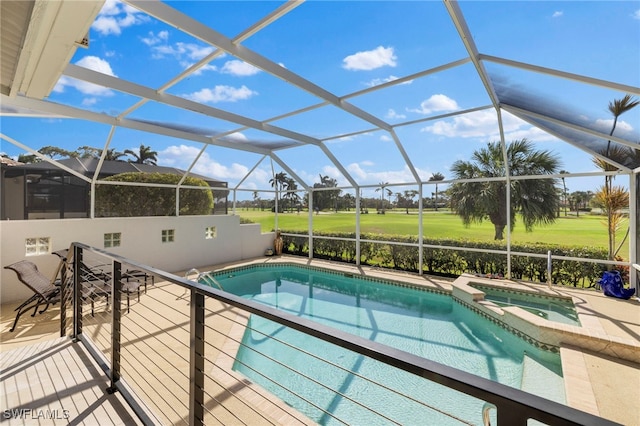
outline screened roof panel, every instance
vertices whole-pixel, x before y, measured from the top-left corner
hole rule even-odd
[[[358,132],[368,130],[373,128],[374,124],[347,112],[333,105],[325,105],[310,109],[295,115],[288,116],[269,123],[276,126],[285,128],[308,135],[316,139],[323,139],[354,132]]]
[[[103,147],[112,126],[84,120],[55,117],[51,118],[37,117],[39,118],[9,117],[2,116],[2,133],[14,140],[20,145],[16,145],[6,139],[0,139],[0,150],[13,158],[17,158],[19,154],[30,154],[27,150],[23,149],[20,144],[36,151],[44,147],[51,146],[74,152],[78,147],[85,146]]]
[[[263,55],[267,56],[308,80],[323,87],[339,97],[362,89],[376,81],[384,81],[393,77],[404,76],[465,57],[466,52],[456,33],[443,4],[438,2],[410,2],[368,1],[364,2],[307,2],[293,10],[274,23],[246,41],[245,45]],[[382,28],[393,28],[393,31],[381,31]],[[306,41],[300,45],[299,40]]]
[[[372,185],[379,182],[400,183],[410,182],[415,180],[401,153],[393,139],[386,132],[378,131],[348,137],[327,142],[327,147],[353,178],[357,182],[362,185]]]
[[[193,74],[168,89],[168,93],[190,100],[262,121],[270,119],[292,111],[316,104],[322,100],[306,91],[294,86],[255,67],[242,60],[229,55],[222,55],[209,63]],[[286,102],[273,102],[274,98],[286,99]]]
[[[394,124],[404,123],[484,105],[490,105],[491,101],[475,69],[471,63],[467,62],[445,70],[441,70],[393,85],[375,90],[369,91],[357,96],[349,97],[349,102],[376,116],[381,117],[388,122]]]
[[[387,1],[353,2],[237,2],[215,1],[173,2],[130,0],[126,3],[108,0],[93,22],[88,49],[69,49],[70,64],[49,70],[48,78],[60,77],[57,88],[44,98],[27,96],[20,91],[27,76],[16,74],[15,85],[2,94],[2,153],[17,157],[22,143],[34,149],[55,144],[70,151],[82,145],[121,150],[139,147],[141,143],[158,152],[158,163],[176,161],[173,149],[185,147],[184,161],[191,162],[210,143],[198,161],[197,169],[213,171],[241,183],[241,171],[256,169],[250,174],[271,173],[270,160],[256,166],[252,161],[264,155],[286,163],[283,168],[309,177],[341,167],[342,181],[367,186],[385,182],[402,184],[444,173],[456,159],[469,159],[474,150],[503,136],[505,142],[526,137],[539,145],[556,147],[566,170],[583,172],[597,150],[607,147],[613,120],[607,104],[628,94],[640,97],[640,31],[637,2],[523,2]],[[623,145],[632,158],[619,161],[627,169],[635,166],[640,124],[640,106],[619,116],[611,145]],[[15,114],[26,110],[78,119],[18,118]],[[230,155],[213,156],[211,152],[239,148],[237,159]],[[246,179],[240,186],[259,185],[260,179]],[[37,50],[25,41],[23,55]],[[113,126],[117,127],[110,142],[108,136]],[[42,28],[44,38],[54,36]],[[329,155],[315,145],[322,143]],[[399,78],[402,84],[387,84]],[[268,178],[261,183],[269,190]]]
[[[228,188],[235,188],[241,180],[243,182],[243,186],[250,189],[258,189],[268,180],[266,172],[254,174],[252,178],[246,178],[253,167],[263,159],[263,155],[211,145],[207,145],[203,151],[199,146],[197,151],[193,150],[196,154],[185,157],[175,155],[175,167],[181,168],[188,171],[190,167],[192,172],[200,175],[209,176],[217,180],[228,182]],[[174,147],[174,149],[179,149],[182,147]]]
[[[480,53],[509,59],[635,86],[640,86],[640,75],[637,71],[640,64],[638,54],[640,50],[640,28],[637,17],[638,3],[631,1],[539,1],[464,1],[459,4]]]

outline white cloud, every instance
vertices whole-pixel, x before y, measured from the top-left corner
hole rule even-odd
[[[368,170],[368,168],[373,166],[374,164],[369,161],[364,161],[347,165],[346,169],[357,182],[363,185],[369,185],[381,182],[399,183],[402,182],[411,182],[415,180],[408,166],[404,166],[401,170],[392,170],[376,171]],[[424,175],[429,175],[425,171]],[[423,171],[419,174],[423,175]]]
[[[373,79],[368,82],[364,82],[365,86],[372,87],[392,81],[394,81],[398,79],[398,77],[391,75],[389,77],[383,78],[379,78]],[[413,80],[409,80],[399,84],[405,85],[403,84],[412,84]]]
[[[214,65],[209,64],[205,64],[192,73],[194,74],[192,75],[200,75],[204,72],[209,71],[217,71],[218,68]],[[195,64],[193,63],[195,62],[182,61],[181,60],[180,64],[185,70]]]
[[[72,87],[84,94],[95,96],[109,96],[113,95],[113,91],[108,88],[63,76],[58,80],[53,92],[60,93],[64,92],[66,86]],[[110,65],[107,61],[95,56],[86,56],[76,62],[76,65],[86,68],[111,76],[117,77],[113,71]]]
[[[421,129],[421,131],[431,133],[435,135],[447,137],[475,138],[481,141],[495,141],[500,137],[496,113],[492,110],[484,110],[457,116],[447,120],[441,120],[437,121],[432,124]],[[543,131],[504,111],[502,121],[505,137],[507,141],[525,138],[532,140],[539,141],[556,140],[554,137]]]
[[[87,98],[83,99],[82,104],[84,106],[85,106],[89,107],[94,105],[97,103],[98,99],[94,97],[89,97],[91,98]]]
[[[154,34],[153,31],[149,31],[148,36],[146,37],[141,38],[141,41],[145,44],[149,46],[152,46],[168,40],[169,35],[168,31],[161,31],[157,34]]]
[[[199,91],[182,95],[186,98],[198,102],[208,103],[227,102],[233,102],[246,99],[258,94],[257,92],[251,90],[244,85],[239,88],[223,85],[218,85],[212,89],[204,88]]]
[[[235,76],[249,76],[254,75],[260,72],[260,70],[252,65],[240,60],[231,60],[226,62],[220,70],[221,73],[234,75]]]
[[[557,18],[563,16],[563,11],[556,11],[552,14],[552,18]]]
[[[228,135],[224,138],[234,141],[241,142],[247,142],[249,139],[242,133],[238,132],[234,132],[234,133]]]
[[[231,164],[231,166],[222,165],[211,158],[207,152],[204,152],[192,170],[193,173],[220,180],[238,180],[242,178],[247,174],[249,170],[246,166],[236,163]],[[197,147],[184,145],[175,146],[175,145],[158,152],[158,165],[181,168],[186,171],[201,150]]]
[[[391,47],[385,48],[379,45],[376,49],[368,51],[357,52],[357,53],[348,56],[343,59],[343,68],[350,70],[371,70],[386,66],[395,67],[397,58],[394,53],[394,49]]]
[[[454,111],[460,109],[456,101],[442,94],[435,94],[428,99],[423,101],[418,109],[406,109],[411,112],[415,112],[421,114],[429,114],[434,112],[449,111]]]
[[[103,35],[110,35],[108,34],[120,35],[124,28],[150,21],[149,17],[143,14],[134,8],[127,5],[123,5],[119,0],[107,0],[100,12],[96,20],[92,23],[91,28]]]
[[[632,15],[632,17],[635,19],[639,19],[640,21],[640,9],[636,10]]]
[[[394,109],[389,109],[386,115],[385,114],[385,118],[392,119],[405,119],[406,117],[406,115],[397,113]]]
[[[152,46],[153,58],[157,59],[161,59],[167,56],[172,56],[177,59],[181,60],[185,58],[190,60],[197,61],[205,57],[213,52],[214,48],[210,46],[203,46],[191,43],[178,42],[172,45],[166,44]]]
[[[614,134],[616,136],[632,135],[633,131],[633,126],[629,123],[622,120],[618,120]],[[601,132],[609,134],[613,125],[613,119],[598,119],[594,122],[596,126]]]

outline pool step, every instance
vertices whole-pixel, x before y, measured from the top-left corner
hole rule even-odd
[[[521,390],[561,403],[565,403],[564,382],[563,376],[554,371],[549,369],[526,353],[524,354],[521,385]]]

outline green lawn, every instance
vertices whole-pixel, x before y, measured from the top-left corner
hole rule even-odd
[[[574,216],[560,216],[554,224],[534,227],[533,232],[526,232],[521,222],[517,220],[512,235],[512,242],[517,243],[537,242],[564,245],[606,247],[608,242],[604,216],[584,214],[578,218]],[[493,225],[488,221],[465,228],[459,216],[446,212],[430,212],[424,214],[423,230],[425,238],[461,238],[479,241],[492,241],[494,233]],[[414,211],[407,215],[404,210],[387,211],[384,215],[373,213],[360,215],[361,221],[361,232],[400,235],[418,235],[418,214]],[[355,212],[342,212],[336,213],[322,212],[318,215],[314,214],[313,229],[317,231],[334,232],[355,232]],[[278,228],[286,230],[298,230],[304,232],[308,231],[308,213],[304,211],[299,213],[282,213],[278,215]],[[264,233],[275,228],[275,216],[272,212],[253,210],[238,210],[237,212],[241,217],[260,224]],[[619,254],[626,260],[629,253],[627,240]],[[616,244],[620,243],[626,231],[627,222],[618,235]]]

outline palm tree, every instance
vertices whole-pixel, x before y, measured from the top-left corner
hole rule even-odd
[[[124,161],[119,159],[127,154],[124,154],[126,153],[116,151],[115,149],[108,149],[105,154],[105,161]]]
[[[254,209],[255,211],[255,207],[259,204],[260,199],[259,192],[257,191],[253,191]]]
[[[131,155],[136,159],[128,161],[137,164],[145,164],[156,165],[157,159],[157,151],[152,151],[150,146],[146,146],[141,144],[137,153],[131,150],[126,149],[123,153]]]
[[[434,181],[438,182],[444,180],[445,176],[439,172],[435,172],[429,179],[429,181]],[[435,199],[434,203],[435,211],[438,211],[438,201],[437,203],[438,197],[438,184],[436,183],[435,186]]]
[[[380,181],[379,186],[375,191],[377,192],[380,191],[381,193],[381,212],[385,213],[384,212],[384,193],[386,188],[389,183],[387,182],[381,182]],[[390,190],[386,190],[389,191],[389,195],[391,195],[392,192]]]
[[[477,182],[457,182],[450,187],[451,205],[454,212],[461,216],[465,225],[469,226],[472,222],[479,223],[488,217],[494,225],[495,231],[494,239],[499,240],[504,239],[504,229],[507,224],[506,186],[504,182],[493,181]],[[516,213],[520,213],[526,230],[531,231],[534,225],[554,222],[559,200],[555,187],[554,179],[526,179],[511,181],[510,219],[511,227],[515,224]],[[511,176],[556,174],[559,162],[557,157],[546,151],[536,151],[528,140],[523,139],[511,142],[507,147],[507,163]],[[487,147],[473,153],[471,161],[456,161],[451,169],[457,179],[473,179],[505,176],[506,172],[502,148],[499,142],[487,143]]]
[[[609,136],[612,136],[614,132],[617,125],[618,117],[624,113],[632,109],[637,106],[640,102],[632,97],[630,94],[626,94],[622,99],[615,99],[611,102],[609,102],[608,109],[614,115],[614,120],[611,131]],[[611,141],[609,140],[607,145],[606,156],[608,156],[611,144]]]
[[[288,191],[282,197],[289,199],[289,208],[292,209],[294,204],[300,201],[300,196],[294,191],[298,189],[296,182],[293,178],[287,177],[283,186]]]
[[[563,186],[563,194],[564,206],[565,218],[567,215],[567,190],[565,182],[565,178],[563,175],[561,178]],[[559,174],[569,174],[569,172],[563,169],[559,171]]]
[[[603,185],[595,195],[594,203],[602,208],[607,215],[608,220],[607,223],[609,238],[609,260],[614,260],[617,253],[621,246],[616,249],[616,234],[622,225],[624,216],[620,211],[629,205],[629,194],[625,189],[619,186],[614,186],[610,189]],[[626,240],[626,234],[621,244]]]
[[[280,195],[279,195],[284,188],[287,182],[288,178],[286,172],[279,172],[269,181],[271,185],[276,191],[276,196],[277,200],[280,200]]]
[[[614,175],[605,176],[605,182],[604,186],[600,188],[596,195],[597,200],[607,215],[608,242],[609,250],[608,256],[610,260],[614,260],[617,251],[615,248],[615,234],[619,226],[616,207],[620,197],[616,195],[622,188],[613,186]],[[609,136],[612,136],[616,128],[619,116],[628,111],[636,107],[640,102],[627,93],[622,99],[615,99],[609,103],[608,108],[614,117],[614,119]],[[612,149],[611,140],[608,140],[606,150],[601,153],[604,157],[608,158],[618,163],[624,162],[629,156],[633,150],[616,145]],[[617,167],[602,159],[598,158],[594,158],[593,162],[604,171],[613,171],[618,170]],[[612,203],[608,205],[602,203]]]

